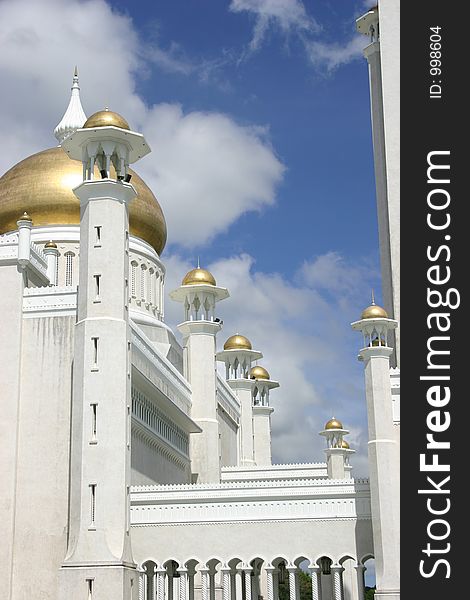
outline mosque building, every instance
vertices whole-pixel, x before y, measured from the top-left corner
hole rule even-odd
[[[332,417],[319,434],[325,438],[325,459],[305,464],[271,464],[271,394],[286,394],[262,365],[263,349],[254,349],[247,332],[233,331],[217,317],[217,305],[231,293],[201,265],[181,276],[181,285],[168,296],[182,308],[177,333],[164,322],[166,224],[163,211],[152,191],[131,167],[151,151],[143,134],[133,131],[124,117],[106,108],[87,118],[81,106],[78,73],[74,73],[70,104],[54,132],[59,144],[22,160],[0,178],[0,297],[2,382],[1,387],[0,517],[2,589],[7,600],[278,600],[281,586],[288,586],[290,600],[299,600],[299,572],[310,571],[312,600],[363,600],[365,561],[375,556],[378,600],[399,599],[398,548],[399,371],[391,363],[398,322],[373,302],[352,326],[363,336],[359,357],[364,365],[369,438],[370,481],[352,476],[353,451],[347,441],[348,431],[339,418]]]

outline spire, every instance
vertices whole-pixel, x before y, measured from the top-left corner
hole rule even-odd
[[[60,144],[76,130],[82,127],[87,118],[84,112],[81,104],[79,90],[80,92],[78,70],[76,66],[75,67],[73,79],[72,92],[69,104],[65,113],[61,120],[54,130],[54,134]]]

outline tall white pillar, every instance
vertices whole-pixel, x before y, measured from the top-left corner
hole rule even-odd
[[[363,564],[359,564],[354,567],[356,572],[357,590],[357,596],[359,600],[363,600],[365,592],[365,586],[364,575],[366,568]]]
[[[311,576],[312,590],[312,600],[322,600],[321,579],[321,568],[316,565],[309,565],[309,571]]]
[[[275,568],[270,564],[268,564],[265,568],[267,579],[267,600],[274,600],[274,574]],[[315,600],[319,600],[317,599],[312,599]]]
[[[156,572],[156,600],[165,600],[165,589],[166,569],[162,567],[157,567]]]
[[[145,569],[139,567],[138,572],[138,596],[139,600],[146,600],[145,596],[146,588],[146,584],[145,586],[146,580],[146,576]]]
[[[228,338],[224,345],[224,350],[217,353],[216,359],[226,364],[227,382],[239,400],[241,411],[239,433],[239,466],[255,466],[253,415],[253,393],[256,386],[256,380],[250,378],[251,366],[254,360],[262,359],[262,353],[252,350],[251,342],[244,336],[237,334]]]
[[[363,51],[368,63],[370,91],[372,130],[380,251],[383,297],[386,310],[395,320],[400,320],[400,186],[399,168],[400,154],[399,148],[400,138],[399,79],[399,1],[382,3],[380,14],[386,16],[385,20],[380,19],[378,7],[370,10],[356,21],[358,31],[368,36],[370,42]],[[393,366],[400,366],[400,346],[399,331],[396,330],[394,345],[395,351],[391,361]],[[384,63],[387,67],[382,71]]]
[[[251,581],[252,573],[252,569],[251,567],[249,568],[243,568],[245,587],[245,596],[244,600],[252,600],[252,588]]]
[[[131,390],[130,371],[130,336],[127,287],[129,264],[129,205],[136,195],[135,187],[121,179],[91,180],[92,172],[84,168],[84,175],[90,177],[73,190],[80,202],[80,259],[77,307],[77,322],[75,327],[72,413],[69,531],[67,552],[61,569],[59,598],[63,600],[82,600],[86,590],[98,597],[111,597],[115,600],[137,600],[136,569],[131,550],[130,531],[130,486],[131,482],[130,449]],[[90,156],[104,164],[105,158],[113,152],[125,155],[125,167],[150,151],[142,135],[119,127],[87,127],[83,127],[66,138],[62,147],[73,158],[87,164]],[[103,465],[110,465],[110,457],[113,466],[103,470]]]
[[[210,588],[210,577],[209,570],[205,565],[200,568],[201,578],[201,600],[209,600]]]
[[[289,600],[299,600],[298,585],[298,568],[294,566],[288,566],[287,568],[289,580]]]
[[[207,270],[198,268],[189,272],[184,278],[181,286],[169,294],[172,299],[183,304],[185,319],[178,327],[183,336],[183,351],[184,373],[191,386],[192,392],[191,418],[201,427],[201,432],[190,437],[191,470],[198,483],[214,483],[220,481],[219,431],[217,412],[217,376],[215,359],[216,347],[216,335],[222,328],[221,322],[214,317],[215,303],[228,297],[228,290],[217,286],[214,278]],[[203,307],[209,307],[208,311]]]
[[[257,365],[250,370],[250,378],[256,381],[253,391],[253,405],[252,409],[253,415],[254,461],[259,466],[272,465],[271,438],[271,414],[275,410],[269,406],[270,390],[279,387],[279,383],[271,380],[268,371],[259,365]]]
[[[225,565],[221,570],[222,578],[223,594],[223,600],[231,600],[231,569]]]
[[[375,596],[376,600],[398,600],[400,585],[400,527],[399,505],[400,501],[400,484],[399,451],[393,418],[390,373],[390,357],[393,349],[387,345],[391,331],[397,327],[398,322],[385,318],[365,318],[351,325],[354,329],[362,332],[366,345],[359,353],[364,364],[368,425],[368,448],[372,521],[377,589]],[[376,345],[379,338],[381,345]]]
[[[344,570],[342,566],[331,566],[331,572],[333,580],[333,588],[334,600],[343,600],[344,596],[342,574]]]
[[[189,600],[189,574],[187,568],[182,567],[178,569],[178,574],[180,575],[179,580],[179,600]]]

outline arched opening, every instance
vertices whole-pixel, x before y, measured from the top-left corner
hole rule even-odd
[[[321,571],[320,578],[321,594],[322,600],[333,600],[333,581],[332,572],[331,568],[333,564],[333,560],[327,556],[323,556],[318,559],[317,563]]]
[[[143,563],[142,568],[144,572],[144,589],[143,591],[145,600],[154,600],[156,593],[156,570],[157,566],[155,562],[151,560],[149,560]]]
[[[262,567],[264,562],[262,558],[256,557],[250,563],[252,570],[250,574],[251,580],[251,596],[252,600],[261,600],[267,597],[266,578],[264,577],[265,573],[263,572]]]
[[[271,562],[274,569],[273,574],[273,596],[274,600],[289,600],[290,596],[289,575],[287,570],[288,560],[282,557],[278,557]]]
[[[312,594],[312,583],[311,576],[308,569],[310,562],[311,561],[304,556],[294,559],[294,564],[297,568],[295,579],[296,587],[296,598],[299,600],[311,600]]]
[[[359,598],[360,593],[359,592],[360,588],[358,584],[358,577],[360,574],[356,568],[357,562],[355,558],[350,555],[345,555],[337,562],[342,566],[344,570],[341,575],[343,587],[343,600],[363,600],[363,597]]]
[[[179,596],[179,584],[180,574],[178,571],[180,565],[177,561],[170,559],[163,564],[164,569],[166,570],[165,585],[166,590],[165,592],[165,596],[167,600],[178,600]]]
[[[373,600],[375,594],[376,586],[375,562],[375,558],[372,556],[364,558],[362,563],[365,567],[364,576],[364,600]]]

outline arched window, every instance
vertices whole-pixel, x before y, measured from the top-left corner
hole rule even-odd
[[[146,299],[146,287],[147,271],[147,267],[144,265],[142,265],[141,270],[141,275],[140,290],[141,300],[144,302]]]
[[[69,251],[65,253],[66,262],[65,265],[65,285],[70,287],[73,283],[73,265],[74,253]]]
[[[137,264],[134,260],[131,263],[131,297],[134,298],[136,297],[136,280]]]
[[[147,286],[147,300],[149,304],[153,304],[154,303],[153,290],[154,270],[153,269],[149,269],[148,275]]]

